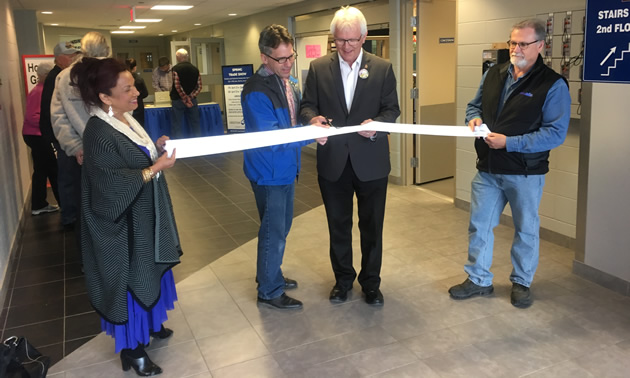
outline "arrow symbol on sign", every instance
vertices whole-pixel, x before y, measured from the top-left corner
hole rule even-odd
[[[616,52],[616,46],[612,48],[611,48],[609,53],[608,54],[602,61],[600,64],[600,66],[604,66],[603,65],[608,59],[612,54]]]

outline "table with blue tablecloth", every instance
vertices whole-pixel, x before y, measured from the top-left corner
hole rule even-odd
[[[171,136],[171,126],[172,110],[171,106],[158,107],[146,106],[144,110],[145,112],[145,128],[153,141],[157,140],[160,136],[164,135]],[[224,135],[224,129],[220,107],[217,103],[205,103],[198,105],[200,116],[200,125],[202,136]],[[194,136],[190,134],[190,129],[184,116],[182,127],[183,138]]]

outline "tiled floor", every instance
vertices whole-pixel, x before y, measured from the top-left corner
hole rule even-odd
[[[79,260],[76,237],[73,231],[64,231],[61,226],[59,213],[28,216],[20,250],[11,263],[9,292],[0,317],[0,332],[2,341],[11,335],[24,335],[55,363],[100,333],[100,321],[88,302]],[[251,188],[242,171],[242,152],[217,156],[180,160],[173,169],[168,172],[170,188],[185,256],[180,264],[174,269],[176,280],[180,281],[220,257],[256,237],[259,221]],[[322,204],[317,182],[314,156],[304,154],[302,171],[296,189],[295,212],[296,216]]]
[[[183,263],[176,270],[179,300],[166,325],[176,331],[171,340],[152,340],[149,354],[164,370],[163,377],[509,377],[629,377],[630,367],[630,300],[571,274],[572,251],[542,240],[540,264],[533,287],[534,305],[523,311],[509,305],[509,246],[513,231],[508,226],[497,227],[494,258],[495,295],[458,302],[450,299],[446,288],[465,279],[462,266],[466,258],[467,213],[454,207],[452,203],[421,188],[389,186],[386,215],[382,286],[386,305],[379,309],[366,305],[356,284],[347,303],[333,306],[326,297],[334,282],[327,251],[328,242],[325,215],[321,206],[311,157],[305,156],[305,172],[300,179],[296,217],[289,239],[283,267],[286,275],[299,280],[300,287],[291,294],[304,302],[304,310],[284,312],[257,306],[254,280],[256,248],[255,233],[256,214],[249,189],[241,173],[237,154],[213,159],[181,160],[169,179],[180,232],[185,236]],[[49,377],[134,377],[134,372],[123,373],[110,337],[99,334],[52,367]],[[66,330],[73,321],[65,317]],[[203,180],[194,177],[198,171]]]

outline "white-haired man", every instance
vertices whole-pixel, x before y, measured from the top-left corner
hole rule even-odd
[[[330,240],[330,258],[336,281],[329,297],[331,302],[344,302],[357,276],[352,263],[352,242],[353,196],[357,195],[362,258],[358,280],[368,304],[379,306],[385,304],[380,288],[380,275],[383,242],[382,237],[388,177],[390,170],[388,135],[373,130],[318,139],[317,158],[318,180],[328,220]],[[394,122],[400,113],[396,89],[396,80],[390,63],[363,50],[362,46],[367,37],[367,23],[362,13],[354,7],[345,7],[337,11],[331,23],[330,29],[337,48],[336,52],[311,62],[306,82],[300,114],[302,122],[317,125],[324,125],[332,123],[337,127],[364,124],[373,121]]]
[[[464,299],[481,295],[490,295],[493,291],[493,274],[491,270],[494,240],[493,229],[498,225],[500,216],[506,204],[510,204],[515,230],[511,251],[513,269],[509,278],[512,283],[511,304],[518,308],[528,308],[533,302],[530,289],[539,260],[539,219],[538,210],[542,195],[546,174],[549,170],[549,151],[562,144],[567,134],[571,110],[571,102],[567,81],[560,75],[545,65],[540,54],[545,43],[545,24],[536,18],[520,22],[513,26],[509,41],[511,61],[490,68],[484,75],[476,95],[466,108],[466,120],[471,129],[485,123],[492,132],[485,138],[475,140],[478,171],[471,184],[471,213],[469,227],[468,261],[464,269],[469,276],[464,282],[449,288],[450,296],[455,299]]]
[[[176,51],[176,59],[178,63],[172,68],[173,76],[173,85],[170,94],[172,105],[172,113],[171,134],[173,137],[180,138],[184,136],[201,136],[198,105],[196,98],[202,88],[202,83],[199,71],[196,67],[189,62],[189,52],[183,48]],[[185,116],[189,130],[188,134],[182,132],[182,121]]]

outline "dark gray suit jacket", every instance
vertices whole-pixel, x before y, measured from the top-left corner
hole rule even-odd
[[[400,113],[396,89],[396,80],[390,62],[364,51],[360,68],[368,70],[369,76],[364,79],[358,77],[350,113],[347,109],[339,63],[339,54],[335,52],[311,62],[304,90],[300,113],[301,121],[306,125],[314,117],[320,115],[332,119],[332,124],[336,127],[359,125],[366,119],[385,122],[394,122]],[[317,145],[317,162],[318,174],[325,179],[333,182],[339,179],[349,156],[355,173],[361,181],[369,181],[387,177],[390,171],[389,148],[388,137],[383,133],[379,133],[375,142],[354,133],[329,137],[325,146]]]

